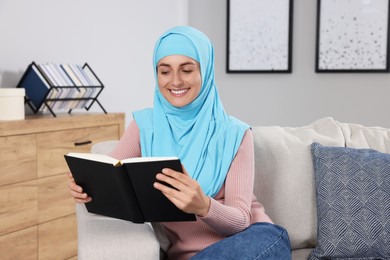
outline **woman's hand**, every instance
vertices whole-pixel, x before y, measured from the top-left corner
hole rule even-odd
[[[70,180],[68,184],[68,187],[70,191],[70,195],[74,198],[75,202],[80,203],[86,203],[91,201],[93,199],[90,197],[84,192],[83,191],[82,187],[81,187],[76,184],[74,179],[71,173],[69,171],[68,176]]]
[[[198,182],[190,177],[187,172],[183,166],[183,173],[178,172],[167,168],[162,170],[162,172],[156,175],[157,180],[169,184],[175,188],[172,188],[158,182],[154,182],[154,187],[159,190],[173,203],[180,209],[188,213],[192,213],[197,215],[203,217],[207,216],[210,206],[210,198],[204,194]]]

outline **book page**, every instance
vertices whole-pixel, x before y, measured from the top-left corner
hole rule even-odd
[[[156,161],[163,161],[174,160],[178,160],[178,158],[176,157],[133,157],[135,158],[130,158],[121,160],[121,161],[123,164],[128,163],[147,162]]]
[[[120,165],[121,165],[121,162],[118,160],[107,155],[100,154],[86,153],[68,153],[67,156],[83,159],[105,163],[111,164],[115,166]]]
[[[121,160],[118,160],[107,155],[100,154],[86,153],[68,153],[67,156],[69,156],[88,160],[95,161],[112,164],[115,166],[121,165],[127,163],[147,162],[154,161],[156,161],[178,160],[178,158],[176,157],[139,157],[129,158]]]

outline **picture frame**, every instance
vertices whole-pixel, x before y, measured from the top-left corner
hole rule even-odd
[[[226,73],[292,73],[292,38],[293,6],[293,0],[227,0],[227,32]]]
[[[316,45],[316,61],[315,70],[317,73],[324,72],[389,72],[389,0],[351,0],[347,1],[333,0],[317,0],[317,22]]]

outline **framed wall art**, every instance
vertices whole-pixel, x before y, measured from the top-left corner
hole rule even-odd
[[[269,73],[275,72],[284,73],[290,73],[292,70],[292,30],[293,0],[227,0],[227,54],[226,73],[258,73],[262,72]]]
[[[389,0],[318,0],[317,5],[317,28],[316,51],[316,72],[389,72]]]

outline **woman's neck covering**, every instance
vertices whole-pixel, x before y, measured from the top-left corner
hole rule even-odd
[[[240,145],[245,132],[250,126],[226,114],[218,94],[214,78],[214,56],[213,47],[207,36],[193,27],[185,26],[178,26],[167,31],[156,41],[153,59],[153,68],[155,72],[156,83],[154,99],[154,108],[134,112],[133,115],[140,130],[140,140],[142,156],[176,156],[180,158],[182,163],[192,178],[198,181],[205,194],[214,197],[218,192],[224,183],[227,173]],[[197,98],[189,104],[183,107],[174,107],[161,95],[157,82],[157,65],[159,60],[166,56],[175,54],[187,56],[199,62],[202,80],[201,90]]]

